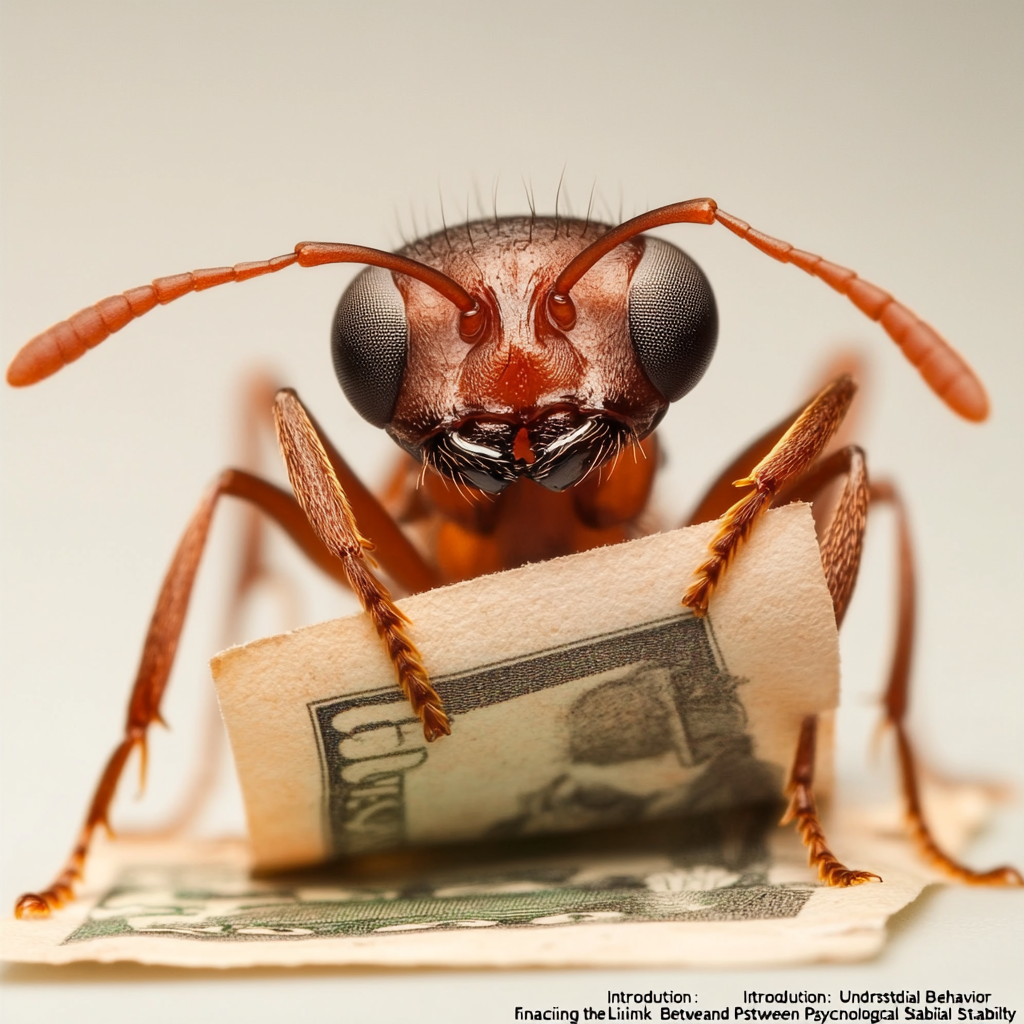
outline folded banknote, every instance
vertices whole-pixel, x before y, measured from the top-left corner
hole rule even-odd
[[[680,598],[716,527],[711,523],[476,579],[400,601],[412,624],[410,633],[452,720],[452,734],[428,745],[368,619],[360,614],[250,643],[214,658],[213,673],[243,792],[256,865],[265,868],[293,867],[335,857],[416,845],[515,837],[641,822],[778,799],[804,715],[831,712],[838,699],[838,637],[809,510],[798,504],[770,513],[735,560],[704,619],[680,605]],[[828,787],[828,757],[824,757],[819,789]]]
[[[46,921],[3,922],[1,955],[8,960],[52,963],[123,960],[190,966],[329,964],[436,965],[780,964],[865,957],[880,948],[886,918],[912,899],[933,876],[909,851],[894,811],[873,820],[848,814],[830,824],[830,840],[846,863],[880,873],[886,881],[838,891],[817,884],[793,830],[777,828],[784,784],[802,717],[817,712],[827,725],[838,698],[837,633],[809,509],[797,504],[770,513],[736,558],[705,619],[695,618],[678,602],[715,524],[658,535],[440,589],[400,602],[452,722],[452,734],[427,744],[370,624],[363,616],[328,622],[230,650],[214,658],[213,671],[246,805],[250,839],[228,842],[99,842],[81,898]],[[930,809],[941,839],[954,848],[980,813],[977,793],[945,790]],[[819,745],[818,793],[828,792],[828,729]]]

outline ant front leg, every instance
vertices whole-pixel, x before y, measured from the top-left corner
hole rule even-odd
[[[825,387],[796,418],[746,477],[735,482],[734,487],[753,486],[753,490],[730,508],[720,517],[718,530],[711,544],[709,557],[697,568],[692,582],[681,602],[700,616],[706,614],[711,595],[725,570],[762,515],[766,512],[782,489],[805,473],[821,455],[844,418],[856,391],[856,385],[849,375],[844,374]],[[701,508],[717,497],[721,487],[715,484]],[[774,431],[769,431],[761,441],[771,438]]]
[[[382,503],[359,478],[315,422],[311,419],[333,469],[360,525],[373,540],[381,567],[404,594],[413,594],[440,586],[440,578],[411,542]],[[257,505],[249,505],[241,533],[240,556],[235,585],[227,617],[228,626],[226,644],[236,642],[238,621],[246,600],[256,585],[262,582],[273,582],[282,590],[291,589],[282,575],[270,567],[266,559],[265,542],[266,522],[262,511]],[[245,388],[241,438],[244,469],[256,475],[263,475],[264,468],[260,442],[265,432],[276,439],[274,401],[281,387],[264,372],[251,377]]]
[[[419,653],[404,631],[408,621],[395,605],[387,589],[376,577],[364,552],[373,547],[359,532],[354,513],[320,435],[294,391],[284,388],[275,398],[274,412],[279,442],[290,480],[298,501],[321,542],[342,564],[347,581],[370,617],[396,672],[400,687],[423,724],[424,734],[428,742],[450,732],[450,725],[439,696],[431,684]]]

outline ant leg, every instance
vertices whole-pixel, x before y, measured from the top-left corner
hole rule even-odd
[[[691,526],[720,518],[735,502],[735,481],[746,473],[751,464],[759,464],[775,447],[802,410],[797,410],[774,425],[753,441],[728,464],[706,491],[697,504],[680,525]]]
[[[780,490],[800,477],[821,455],[844,418],[857,387],[850,376],[842,375],[822,390],[806,407],[747,476],[735,482],[735,486],[753,486],[753,490],[720,516],[718,532],[710,545],[710,555],[696,570],[693,580],[681,602],[702,616],[706,613],[711,595],[721,576],[757,521],[772,504]],[[770,430],[763,440],[773,436]]]
[[[1009,866],[1001,866],[985,872],[974,871],[947,855],[937,844],[923,815],[918,786],[915,755],[906,730],[905,720],[909,699],[909,688],[915,620],[915,570],[909,523],[905,507],[896,488],[888,481],[871,484],[871,502],[890,504],[896,516],[898,545],[898,603],[896,643],[884,699],[884,724],[892,727],[895,735],[905,806],[906,821],[911,835],[924,859],[947,875],[965,884],[1022,886],[1024,882],[1019,871]]]
[[[284,388],[275,398],[274,411],[280,447],[296,497],[321,542],[340,562],[350,585],[370,617],[395,669],[400,687],[423,724],[425,739],[432,741],[442,734],[450,734],[450,725],[439,696],[432,686],[418,651],[404,631],[408,621],[395,605],[388,591],[372,572],[372,561],[363,554],[373,546],[360,534],[353,508],[320,434],[294,391]]]
[[[828,846],[818,814],[812,790],[814,770],[817,729],[817,715],[808,715],[803,720],[794,760],[787,786],[788,808],[780,824],[785,825],[795,820],[797,829],[808,852],[808,862],[817,869],[820,880],[834,887],[847,887],[873,881],[881,881],[881,877],[871,872],[849,869],[839,862]]]
[[[824,569],[838,624],[851,597],[859,564],[869,493],[863,453],[858,447],[848,446],[833,453],[815,464],[812,469],[778,494],[778,505],[795,500],[812,500],[841,475],[847,476],[844,488],[834,507],[820,544]],[[848,869],[839,862],[828,847],[813,795],[813,782],[818,718],[812,714],[804,719],[787,788],[790,803],[781,824],[796,820],[797,828],[822,881],[834,886],[844,887],[878,879],[873,873]],[[691,523],[705,521],[726,511],[734,478],[755,459],[764,464],[782,441],[796,418],[791,415],[768,430],[735,459],[712,485],[690,518]],[[830,433],[821,444],[822,449],[828,444]]]
[[[1013,868],[1005,866],[978,873],[949,857],[937,845],[924,818],[918,792],[914,754],[903,723],[908,702],[915,616],[915,573],[908,517],[897,489],[889,482],[868,483],[861,449],[849,445],[820,461],[812,470],[779,496],[779,504],[795,500],[811,500],[841,473],[846,473],[846,483],[821,541],[823,567],[835,609],[837,625],[841,624],[856,582],[868,505],[886,502],[893,506],[897,520],[899,564],[897,635],[885,700],[886,724],[893,726],[896,737],[908,826],[912,836],[924,858],[951,877],[968,884],[989,885],[1022,885],[1021,875]],[[801,762],[807,759],[799,750],[789,788],[793,799],[786,821],[796,817],[802,836],[814,855],[817,842],[824,843],[819,824],[815,827],[809,823],[807,805],[798,788],[798,775],[807,773]],[[811,774],[813,770],[813,743],[811,749]],[[813,817],[813,799],[808,813]]]
[[[243,617],[248,602],[258,588],[270,589],[281,604],[282,629],[290,627],[301,620],[299,592],[294,580],[267,560],[267,523],[258,505],[245,503],[240,510],[240,519],[233,539],[237,547],[234,574],[222,623],[219,647],[223,649],[241,641]],[[193,775],[176,810],[155,834],[170,836],[184,833],[198,820],[214,788],[226,738],[214,688],[207,688],[202,735],[198,742]],[[258,370],[248,374],[240,387],[236,445],[238,467],[253,475],[265,477],[267,440],[273,441],[272,404],[279,386],[268,372]]]
[[[312,419],[336,475],[342,485],[357,520],[374,542],[379,562],[392,580],[403,593],[411,594],[434,588],[441,584],[438,575],[409,540],[384,505],[357,476],[317,424]],[[280,387],[268,374],[260,373],[252,377],[247,384],[244,400],[241,437],[242,467],[251,474],[262,475],[264,459],[261,452],[260,435],[266,430],[271,437],[274,431],[273,405]],[[240,562],[232,604],[227,620],[229,627],[234,626],[245,600],[255,585],[270,578],[282,582],[281,577],[266,565],[264,534],[266,523],[258,508],[249,506],[243,531]]]
[[[414,594],[440,586],[440,577],[411,542],[379,498],[361,481],[316,422],[311,417],[333,469],[341,484],[357,521],[374,543],[378,562],[402,594]],[[273,416],[274,400],[281,387],[266,373],[253,376],[247,384],[242,418],[241,463],[244,470],[262,476],[264,460],[260,448],[260,433],[267,429],[271,437],[275,429]],[[258,508],[249,508],[243,532],[240,563],[232,605],[227,620],[230,626],[234,625],[245,599],[257,583],[280,576],[266,565],[264,550],[265,520]]]
[[[356,515],[379,547],[379,559],[401,591],[409,594],[438,585],[438,578],[375,496],[367,489],[336,450],[325,439],[325,447],[337,475],[343,479]],[[293,581],[266,561],[266,518],[258,505],[247,502],[239,532],[239,556],[225,616],[221,646],[226,648],[239,640],[243,613],[250,598],[258,586],[270,585],[280,599],[289,625],[299,620],[297,592]],[[269,374],[262,372],[251,375],[243,387],[238,445],[241,468],[254,475],[261,475],[266,467],[265,437],[274,438],[273,403],[279,386]],[[223,723],[211,689],[197,770],[176,812],[160,831],[166,834],[179,834],[198,818],[213,787],[224,738]],[[347,584],[347,578],[340,576],[339,581]]]
[[[409,539],[391,514],[348,465],[314,418],[303,407],[303,412],[323,449],[335,477],[343,492],[354,518],[372,539],[376,562],[404,594],[415,594],[440,586],[442,581],[438,570],[429,563]],[[280,421],[275,401],[275,421],[280,442]]]
[[[102,826],[109,831],[109,810],[121,775],[132,752],[139,749],[145,774],[147,729],[154,722],[161,722],[160,704],[170,674],[197,572],[216,505],[224,494],[246,500],[277,521],[315,564],[340,583],[348,584],[343,565],[323,546],[294,498],[274,485],[242,470],[226,470],[206,492],[190,520],[172,558],[150,622],[129,703],[123,738],[115,749],[102,774],[74,848],[62,872],[48,889],[20,897],[14,910],[18,918],[45,916],[73,897],[75,883],[81,879],[90,841],[97,827]]]
[[[837,626],[841,624],[857,579],[870,494],[863,450],[851,445],[835,451],[815,465],[809,473],[779,495],[779,505],[796,500],[812,500],[840,476],[845,476],[844,486],[833,508],[819,543],[824,573],[833,603]],[[820,879],[831,886],[844,887],[881,879],[874,873],[846,868],[830,850],[818,815],[812,790],[818,717],[811,715],[804,719],[787,788],[790,803],[781,824],[795,820],[797,829],[808,851],[809,863],[816,868]]]
[[[222,621],[219,647],[224,649],[239,641],[242,616],[248,600],[258,586],[271,586],[280,597],[285,614],[282,629],[299,620],[297,591],[292,580],[269,565],[266,559],[266,525],[258,506],[245,504],[237,531],[237,557],[226,609]],[[184,833],[198,820],[214,788],[225,738],[224,728],[214,690],[210,687],[206,692],[202,736],[198,742],[193,775],[176,809],[155,834],[172,836]],[[253,475],[262,476],[265,469],[261,442],[264,434],[272,435],[271,407],[277,387],[267,373],[258,371],[248,375],[240,389],[237,442],[238,467]]]
[[[819,538],[823,571],[833,604],[837,627],[841,627],[857,578],[863,546],[863,540],[871,494],[863,449],[855,445],[849,445],[833,452],[816,463],[811,470],[780,492],[776,504],[783,505],[796,501],[816,502],[832,483],[841,477],[845,478],[843,488],[833,506]]]
[[[733,505],[735,492],[734,481],[746,473],[749,466],[758,463],[768,455],[803,410],[803,405],[786,416],[755,439],[722,470],[680,526],[690,526],[719,518]],[[817,391],[844,375],[852,377],[858,386],[858,393],[862,392],[865,378],[870,381],[870,369],[857,352],[850,350],[839,350],[816,376],[814,386]],[[860,404],[854,402],[824,451],[828,452],[852,443],[862,411]],[[815,508],[816,522],[818,512]]]

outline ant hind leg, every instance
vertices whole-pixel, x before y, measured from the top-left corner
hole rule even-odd
[[[925,818],[920,797],[916,757],[906,729],[905,719],[908,706],[916,609],[915,590],[915,569],[908,516],[898,490],[888,480],[871,484],[870,502],[890,504],[896,516],[899,573],[898,577],[897,636],[884,701],[884,725],[893,728],[901,777],[907,827],[922,857],[948,877],[969,885],[1024,886],[1021,874],[1014,867],[1002,866],[983,872],[975,871],[945,853],[937,843]]]

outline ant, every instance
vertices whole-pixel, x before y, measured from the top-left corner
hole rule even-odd
[[[390,593],[373,569],[377,566],[407,594],[628,538],[649,501],[657,466],[655,429],[669,407],[697,385],[714,355],[719,324],[714,296],[704,273],[681,249],[644,233],[669,223],[719,224],[779,262],[793,264],[845,296],[886,331],[945,405],[969,421],[988,417],[986,390],[966,362],[937,332],[889,294],[844,268],[751,228],[707,198],[663,206],[614,226],[568,218],[497,218],[417,239],[396,254],[350,244],[307,242],[274,259],[165,277],[92,305],[34,338],[15,356],[6,376],[12,386],[29,386],[60,370],[137,317],[192,292],[300,266],[366,263],[340,299],[332,328],[332,357],[341,388],[358,413],[388,434],[410,456],[390,488],[402,509],[396,517],[360,482],[290,388],[273,398],[274,423],[294,496],[248,471],[227,470],[207,489],[174,554],[154,610],[130,701],[124,735],[105,767],[71,857],[51,887],[19,898],[18,917],[46,916],[73,896],[95,828],[106,825],[116,785],[133,750],[145,757],[147,731],[159,712],[212,517],[222,496],[238,497],[275,520],[316,564],[356,594],[386,650],[401,688],[431,741],[450,733],[450,722]],[[839,626],[854,590],[869,505],[888,502],[896,511],[901,548],[897,643],[884,704],[886,721],[895,733],[909,830],[924,856],[951,877],[974,884],[1024,885],[1010,866],[979,873],[948,857],[934,841],[921,810],[914,755],[905,727],[914,613],[913,566],[907,522],[898,492],[888,482],[869,482],[863,449],[850,445],[827,452],[857,390],[851,375],[841,374],[802,408],[752,442],[709,488],[690,521],[718,520],[718,531],[680,600],[703,616],[728,565],[769,506],[818,498],[833,482],[844,481],[820,537],[822,564]],[[878,880],[877,874],[845,867],[828,848],[813,796],[817,718],[804,718],[787,786],[789,809],[821,880],[838,887]],[[425,545],[414,545],[399,522],[424,525]],[[637,445],[648,458],[619,461],[618,454]],[[750,489],[736,502],[733,487]]]

